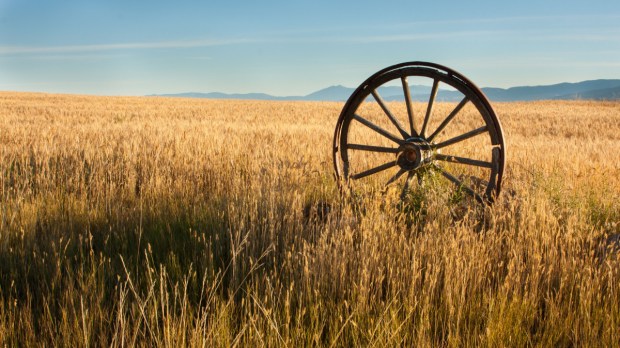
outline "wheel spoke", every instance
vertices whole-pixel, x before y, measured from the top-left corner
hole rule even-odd
[[[414,122],[414,118],[412,106],[412,102],[411,98],[410,91],[407,79],[407,76],[402,76],[401,78],[405,99],[408,115],[411,135],[417,137],[419,136],[415,130]]]
[[[368,145],[356,144],[347,144],[348,149],[374,152],[389,153],[397,153],[399,152],[398,148],[394,148],[377,146]]]
[[[394,125],[397,129],[403,138],[406,139],[410,137],[410,135],[404,130],[399,122],[394,116],[388,108],[384,101],[375,89],[371,93],[382,109],[389,119]]]
[[[467,193],[474,197],[477,201],[482,202],[484,202],[484,199],[477,193],[471,188],[442,168],[439,168],[441,172],[441,174],[445,177],[450,181],[455,184],[458,188],[462,189]]]
[[[410,171],[403,187],[403,189],[401,193],[401,200],[404,200],[408,191],[414,176],[416,175],[414,171]]]
[[[353,118],[366,126],[371,129],[387,138],[400,145],[405,143],[405,141],[395,136],[389,132],[371,122],[356,114],[355,115],[354,113]]]
[[[390,185],[392,183],[400,178],[403,174],[407,172],[408,171],[402,168],[399,171],[387,181],[386,186]]]
[[[434,149],[438,149],[457,143],[468,139],[486,132],[488,128],[486,127],[488,126],[484,126],[469,132],[460,135],[432,146]]]
[[[384,164],[367,170],[356,174],[351,175],[350,178],[356,180],[383,171],[392,167],[396,165],[398,163],[395,161],[391,161]]]
[[[449,155],[440,154],[436,154],[433,158],[437,160],[463,164],[481,167],[486,168],[492,168],[493,164],[490,162],[483,161],[467,158]]]
[[[497,182],[498,168],[500,160],[501,152],[500,148],[496,147],[492,151],[492,161],[493,165],[491,170],[490,181],[490,185],[488,185],[485,194],[491,201],[494,200],[494,191],[497,187]]]
[[[439,80],[435,79],[433,83],[432,89],[430,94],[428,103],[425,117],[422,128],[420,134],[423,137],[425,137],[427,128],[431,113],[432,113],[433,105],[436,98],[436,96],[438,89],[439,84]]]
[[[466,97],[465,96],[462,100],[449,115],[448,115],[431,136],[429,136],[427,140],[430,142],[431,141],[445,128],[460,111],[467,103],[470,100]]]

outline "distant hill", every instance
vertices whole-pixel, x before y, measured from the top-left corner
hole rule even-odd
[[[588,100],[620,100],[620,86],[617,87],[602,89],[591,90],[586,92],[570,94],[561,96],[556,99],[573,100],[577,100],[581,99]]]
[[[524,101],[547,100],[576,100],[580,99],[591,100],[620,100],[620,79],[608,80],[593,80],[574,83],[564,83],[542,86],[527,86],[513,87],[508,89],[487,87],[481,89],[491,101]],[[262,93],[230,94],[214,92],[210,93],[198,93],[160,94],[151,96],[220,99],[280,100],[319,101],[346,101],[355,89],[339,85],[328,87],[304,96],[274,96]],[[394,101],[403,100],[402,88],[398,86],[379,87],[379,93],[386,101]],[[417,101],[426,101],[431,88],[429,86],[415,85],[411,87],[413,99]],[[440,89],[436,98],[441,101],[451,101],[460,100],[461,96],[459,92]]]
[[[524,101],[561,99],[565,100],[570,99],[592,99],[601,100],[605,99],[612,100],[616,100],[620,99],[617,93],[617,88],[620,87],[620,80],[591,80],[577,83],[563,83],[545,86],[537,86],[515,87],[507,89],[493,88],[484,88],[482,89],[489,99],[496,101]]]
[[[331,86],[312,93],[302,98],[302,100],[325,101],[346,101],[353,92],[355,88],[350,88],[339,85],[337,86]]]

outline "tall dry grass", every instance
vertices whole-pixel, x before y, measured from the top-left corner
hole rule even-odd
[[[1,345],[98,346],[499,346],[620,346],[620,113],[620,103],[572,102],[498,103],[494,105],[505,129],[509,155],[502,196],[492,208],[475,208],[458,213],[428,196],[404,206],[392,195],[370,194],[353,202],[340,196],[332,177],[331,142],[341,103],[222,101],[185,99],[90,97],[2,92],[0,96],[0,341]]]

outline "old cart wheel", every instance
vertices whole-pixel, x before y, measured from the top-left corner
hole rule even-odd
[[[433,191],[449,199],[463,202],[476,201],[486,203],[492,202],[499,192],[504,168],[505,148],[500,122],[481,90],[458,72],[437,64],[422,62],[410,62],[392,66],[377,72],[360,85],[348,99],[337,122],[333,144],[335,172],[343,187],[399,187],[402,199],[417,185],[418,190]]]

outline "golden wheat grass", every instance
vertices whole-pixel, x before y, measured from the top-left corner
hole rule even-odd
[[[333,179],[331,140],[342,103],[230,101],[187,99],[99,97],[1,92],[0,103],[0,345],[9,346],[357,346],[620,346],[620,102],[543,102],[494,104],[506,132],[508,156],[503,193],[493,207],[457,210],[423,194],[404,205],[390,194],[372,193],[352,200],[341,196]]]

